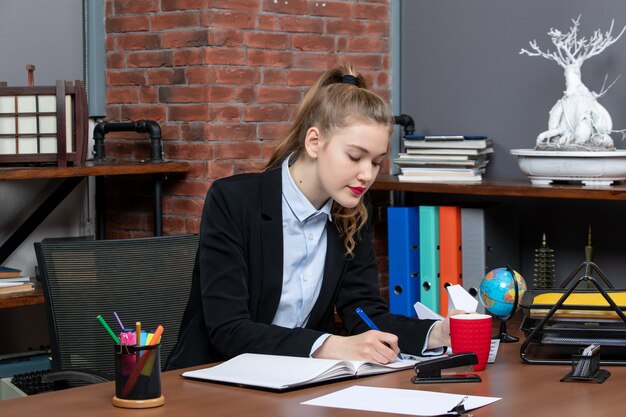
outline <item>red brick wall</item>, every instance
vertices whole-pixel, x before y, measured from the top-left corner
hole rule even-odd
[[[323,71],[339,63],[351,63],[364,73],[375,91],[387,98],[390,94],[390,20],[389,1],[241,0],[107,0],[105,4],[106,49],[107,121],[151,119],[159,121],[163,134],[165,159],[190,162],[191,172],[186,175],[171,175],[165,183],[163,201],[165,234],[197,232],[204,197],[213,180],[236,173],[258,170],[272,152],[272,146],[289,124],[290,116],[306,90]],[[149,236],[152,232],[151,191],[149,178],[107,179],[108,206],[107,225],[109,237]],[[149,156],[148,140],[143,134],[107,134],[106,151],[109,157],[141,159]]]

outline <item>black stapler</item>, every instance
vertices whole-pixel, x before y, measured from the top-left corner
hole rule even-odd
[[[442,369],[448,369],[477,364],[478,360],[475,353],[461,353],[451,355],[446,357],[442,357],[417,363],[414,367],[416,374],[411,380],[414,384],[439,383],[466,382],[481,382],[480,376],[473,374],[461,374],[441,375]]]

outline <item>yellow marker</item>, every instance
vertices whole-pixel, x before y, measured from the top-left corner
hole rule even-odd
[[[141,322],[137,321],[135,325],[135,329],[136,347],[137,349],[135,353],[136,361],[140,361],[139,360],[141,354],[139,349],[141,345]]]
[[[135,327],[136,346],[138,347],[141,346],[141,322],[137,321]]]
[[[141,371],[141,375],[147,376],[151,376],[153,366],[156,359],[156,350],[147,352],[150,356]],[[162,325],[159,325],[157,329],[154,334],[149,334],[145,345],[155,345],[159,343],[163,329]]]

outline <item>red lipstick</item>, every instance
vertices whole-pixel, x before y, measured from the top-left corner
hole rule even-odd
[[[365,192],[366,188],[367,187],[355,187],[349,186],[348,188],[356,195],[361,195]]]

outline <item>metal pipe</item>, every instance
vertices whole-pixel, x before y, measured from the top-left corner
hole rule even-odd
[[[162,154],[161,133],[160,125],[156,121],[150,120],[142,120],[135,122],[111,122],[103,121],[96,124],[93,131],[94,147],[93,153],[95,161],[101,161],[105,159],[105,148],[104,143],[105,135],[109,132],[127,132],[148,133],[151,141],[151,153],[150,161],[157,162],[163,160]]]
[[[154,235],[157,236],[163,236],[162,204],[162,180],[161,175],[157,174],[153,178],[153,197]]]
[[[402,114],[398,116],[394,116],[394,124],[400,125],[404,127],[404,132],[405,136],[407,135],[411,135],[415,133],[415,126],[414,121],[412,117],[406,114]]]

